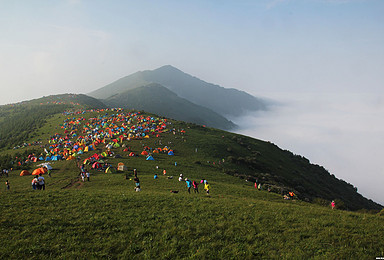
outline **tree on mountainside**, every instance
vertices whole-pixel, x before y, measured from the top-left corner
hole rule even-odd
[[[62,112],[70,106],[67,105],[37,105],[39,106],[27,107],[18,107],[11,111],[7,111],[6,115],[0,123],[0,148],[11,148],[17,144],[20,144],[27,141],[30,138],[33,131],[42,126],[46,121],[46,117]]]

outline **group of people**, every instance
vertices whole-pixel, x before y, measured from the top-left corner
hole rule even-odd
[[[204,179],[201,180],[200,183],[199,183],[194,180],[192,181],[187,178],[184,179],[185,180],[188,193],[191,193],[191,188],[193,187],[194,194],[195,193],[199,193],[198,186],[199,184],[203,184],[204,186],[204,190],[205,190],[207,195],[209,195],[210,188],[210,184]],[[180,174],[179,181],[183,179],[183,178],[182,174]]]
[[[8,177],[9,175],[9,170],[7,169],[2,169],[1,174],[3,176],[4,176]]]
[[[85,178],[87,178],[87,181],[90,181],[90,172],[86,169],[84,164],[82,164],[80,168],[80,175],[83,182],[85,181]]]
[[[45,190],[45,179],[42,175],[42,174],[41,174],[37,176],[36,174],[32,180],[32,189],[35,190]]]

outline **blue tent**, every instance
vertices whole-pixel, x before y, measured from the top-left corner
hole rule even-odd
[[[151,156],[148,156],[146,160],[153,160],[155,159]]]
[[[168,152],[168,155],[174,155],[173,151],[172,150]]]
[[[62,159],[63,158],[59,155],[55,156],[52,156],[51,159],[53,161],[57,161]]]
[[[47,156],[49,157],[46,157],[45,161],[51,161],[51,157]]]

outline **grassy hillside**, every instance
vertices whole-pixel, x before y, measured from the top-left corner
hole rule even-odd
[[[325,259],[366,259],[384,255],[384,241],[382,235],[384,228],[384,217],[379,215],[351,212],[306,202],[318,196],[324,199],[339,199],[337,207],[343,206],[352,209],[359,206],[344,197],[348,193],[360,207],[381,209],[380,206],[361,197],[350,185],[336,179],[319,166],[312,165],[304,158],[282,150],[270,143],[223,131],[171,120],[166,122],[166,129],[156,134],[146,133],[149,138],[129,139],[117,142],[123,147],[111,148],[112,155],[102,160],[115,167],[122,161],[127,167],[126,171],[107,174],[92,168],[90,181],[82,182],[79,177],[78,163],[94,154],[106,151],[105,144],[110,142],[115,136],[96,146],[94,151],[78,155],[80,159],[50,162],[53,167],[50,177],[46,175],[46,191],[32,191],[31,186],[32,176],[19,176],[20,170],[14,170],[8,177],[2,176],[0,227],[0,258],[91,258],[178,259],[182,258],[237,259],[273,258],[294,259],[320,258]],[[60,114],[47,118],[45,123],[34,133],[36,138],[42,139],[42,146],[48,148],[59,143],[48,142],[56,132],[58,136],[70,136],[72,140],[91,133],[91,122],[104,122],[105,132],[117,130],[112,124],[121,125],[120,111],[103,110],[86,112],[80,110],[74,114]],[[207,179],[212,188],[209,196],[205,194],[200,184],[198,193],[188,193],[184,183],[176,179],[181,174],[193,180]],[[154,115],[144,116],[133,114],[127,129],[137,128],[147,122],[159,122]],[[140,154],[145,148],[151,151],[166,146],[175,151],[173,156],[163,153],[153,153],[154,161],[148,161]],[[134,192],[133,169],[137,169],[142,191]],[[281,192],[296,191],[300,199],[283,200]],[[261,191],[254,188],[252,178],[258,178],[264,187]],[[40,162],[27,164],[30,170],[35,169]],[[10,183],[10,190],[6,190],[4,184],[7,178]],[[21,155],[29,147],[17,149]],[[130,152],[140,155],[134,157],[128,156]],[[160,177],[156,181],[153,177],[155,172]],[[166,169],[166,177],[161,173]]]
[[[121,94],[115,95],[102,101],[111,107],[121,107],[130,109],[143,110],[170,118],[176,119],[222,129],[231,129],[235,127],[235,124],[209,109],[194,104],[185,99],[179,97],[174,93],[166,88],[158,84],[154,83],[127,91]]]
[[[105,106],[101,101],[81,94],[64,94],[60,95],[54,95],[33,100],[8,105],[0,106],[0,149],[16,147],[23,144],[31,139],[38,140],[34,137],[34,133],[46,123],[48,118],[67,109],[74,108],[82,109],[95,108],[104,108]]]

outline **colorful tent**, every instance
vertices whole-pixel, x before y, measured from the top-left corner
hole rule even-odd
[[[105,171],[105,173],[115,173],[115,169],[114,168],[110,166],[111,167],[108,167]]]
[[[101,164],[97,162],[95,162],[92,166],[93,169],[99,169],[101,166]]]
[[[151,156],[148,156],[146,160],[153,160],[155,159]]]
[[[170,150],[168,153],[168,155],[174,155],[173,150]]]
[[[121,171],[126,171],[127,169],[127,167],[123,164],[125,163],[119,163],[118,166],[118,170]]]
[[[21,171],[20,176],[23,176],[30,175],[32,174],[28,171],[26,170],[22,170],[24,171]]]
[[[47,169],[42,167],[40,168],[35,169],[32,173],[32,175],[36,175],[45,174],[47,171]]]
[[[53,169],[51,165],[48,163],[44,163],[39,166],[46,168],[48,170],[52,170]]]

